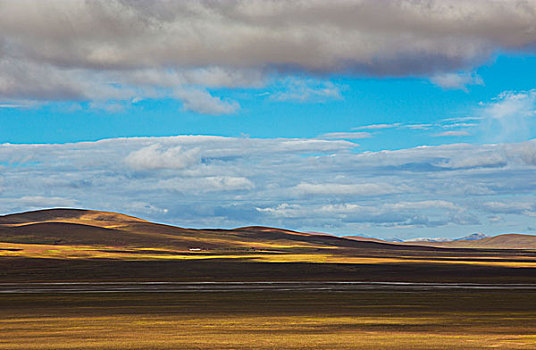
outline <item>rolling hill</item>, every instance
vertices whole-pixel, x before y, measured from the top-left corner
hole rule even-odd
[[[305,233],[269,227],[254,226],[231,229],[191,229],[155,223],[131,216],[110,212],[76,209],[56,208],[0,216],[0,242],[28,244],[81,245],[156,248],[166,248],[182,250],[284,250],[303,249],[307,250],[324,249],[362,249],[401,250],[408,249],[427,250],[434,248],[536,249],[536,235],[508,234],[478,239],[443,241],[432,241],[390,242],[374,238],[355,236],[338,237],[326,234]]]
[[[170,248],[186,250],[194,249],[209,250],[222,249],[245,250],[257,249],[264,250],[300,248],[304,249],[357,248],[400,249],[400,247],[392,244],[373,242],[361,242],[333,236],[311,234],[275,228],[257,226],[243,227],[229,230],[219,229],[190,229],[154,223],[130,216],[116,213],[76,209],[47,209],[43,210],[0,216],[0,242],[66,245],[80,244],[84,245],[159,248]]]
[[[533,248],[534,237],[523,235],[504,235],[475,241],[394,243],[367,238],[353,237],[346,238],[314,233],[306,233],[270,227],[252,226],[233,229],[192,229],[154,223],[131,216],[109,212],[75,209],[48,209],[0,216],[0,281],[70,281],[133,280],[152,281],[157,280],[204,281],[342,280],[357,281],[413,281],[498,282],[515,283],[535,280],[536,251],[522,248]]]

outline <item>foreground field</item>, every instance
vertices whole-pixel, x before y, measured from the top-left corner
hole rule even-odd
[[[525,291],[439,291],[403,292],[366,291],[348,293],[304,292],[155,293],[49,294],[4,294],[0,300],[0,349],[259,349],[483,349],[487,348],[512,349],[536,349],[536,306],[533,293]]]

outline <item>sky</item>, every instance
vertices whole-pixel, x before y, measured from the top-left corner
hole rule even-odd
[[[265,225],[314,232],[406,239],[425,237],[455,238],[478,232],[493,235],[504,233],[536,233],[536,0],[485,0],[398,0],[388,1],[358,0],[142,1],[32,1],[0,0],[0,214],[54,207],[72,207],[121,212],[154,221],[189,227],[230,227]]]

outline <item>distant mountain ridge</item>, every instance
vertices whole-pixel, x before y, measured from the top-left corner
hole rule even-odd
[[[487,235],[482,233],[474,233],[467,236],[455,239],[452,241],[469,241],[485,239],[491,237]]]
[[[475,233],[462,237],[453,239],[443,238],[419,238],[411,239],[404,242],[442,242],[463,241],[473,241],[487,238],[491,237],[487,235],[482,233]]]
[[[479,248],[502,249],[536,249],[536,235],[524,234],[503,234],[491,237],[482,233],[475,233],[467,236],[454,239],[438,238],[427,238],[415,239],[404,241],[399,240],[393,241],[382,240],[375,238],[360,236],[344,236],[344,238],[349,239],[366,242],[367,241],[404,245],[436,247],[441,248]]]
[[[479,233],[448,241],[405,241],[404,244],[429,246],[433,247],[454,248],[480,248],[503,249],[536,249],[536,235],[522,234],[503,234],[492,237]]]

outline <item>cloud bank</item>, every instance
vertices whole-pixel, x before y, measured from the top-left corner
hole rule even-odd
[[[205,89],[259,87],[274,78],[303,73],[348,75],[399,76],[430,75],[437,84],[447,88],[459,88],[479,82],[477,77],[451,72],[468,71],[492,57],[495,52],[534,50],[536,42],[536,1],[519,0],[473,1],[452,0],[447,2],[439,0],[412,1],[338,0],[328,2],[319,0],[288,1],[284,0],[218,1],[205,0],[167,1],[62,1],[2,0],[0,4],[0,101],[45,101],[130,100],[136,98],[170,97],[182,100],[185,109],[207,114],[229,114],[237,112],[239,107],[235,101],[223,101]],[[339,98],[338,87],[311,88],[298,83],[273,99],[287,100]]]
[[[359,152],[357,144],[342,140],[298,139],[258,139],[205,136],[177,136],[173,137],[125,138],[71,144],[43,145],[19,145],[5,144],[0,146],[0,212],[6,213],[46,207],[71,206],[123,212],[158,221],[197,227],[232,227],[256,224],[278,226],[303,230],[409,238],[433,234],[455,237],[489,227],[503,232],[526,231],[536,212],[536,141],[509,144],[481,145],[462,144],[411,148],[393,151]],[[497,213],[501,215],[501,222],[496,222]]]

